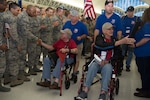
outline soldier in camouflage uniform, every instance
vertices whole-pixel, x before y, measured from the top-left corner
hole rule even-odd
[[[37,44],[35,44],[32,40],[28,39],[27,45],[28,59],[29,73],[32,75],[37,75],[37,74],[34,70],[33,68],[37,67],[34,65],[37,64],[36,60],[38,60],[36,59],[40,57],[38,57],[40,52],[39,49],[40,51],[40,46],[37,46]],[[33,17],[29,17],[30,26],[31,30],[31,33],[37,37],[40,37],[40,23],[36,15]]]
[[[20,14],[18,15],[17,22],[17,26],[19,38],[19,42],[21,45],[22,50],[21,51],[19,55],[19,66],[20,68],[19,72],[18,79],[23,79],[25,81],[30,81],[30,79],[25,76],[24,73],[25,64],[26,60],[27,48],[27,39],[28,39],[33,42],[36,43],[40,42],[40,39],[34,35],[32,34],[30,26],[29,17],[29,16],[31,17],[35,16],[36,10],[34,6],[30,5],[28,5],[26,11],[24,11]]]
[[[44,19],[42,20],[41,27],[42,28],[41,31],[41,37],[42,41],[50,45],[52,44],[52,37],[53,31],[52,26],[51,15],[52,17],[54,12],[52,8],[48,7],[46,10],[46,15]],[[47,57],[45,56],[48,55],[48,50],[47,49],[42,47],[43,57],[43,58]]]
[[[4,40],[3,33],[4,31],[2,25],[3,27],[3,15],[6,8],[6,4],[7,6],[6,1],[7,0],[0,0],[0,27],[1,25],[0,30],[0,63],[1,61],[0,66],[0,92],[9,92],[10,90],[10,88],[7,88],[2,85],[2,78],[6,67],[6,63],[5,52],[7,49],[7,45],[3,43],[3,38]]]
[[[9,50],[6,53],[6,65],[8,66],[6,66],[8,70],[8,74],[10,74],[10,79],[11,77],[10,82],[11,82],[10,85],[12,87],[22,84],[23,84],[24,81],[22,80],[18,80],[17,77],[19,70],[19,66],[17,60],[18,62],[19,56],[20,47],[19,44],[19,39],[17,31],[17,15],[19,14],[20,10],[20,8],[18,4],[16,3],[10,3],[9,6],[9,11],[8,9],[7,13],[4,14],[4,20],[5,30],[8,35],[9,46]],[[5,78],[4,76],[4,82],[8,79],[7,77]]]
[[[92,22],[92,20],[89,16],[88,18],[87,16],[85,24],[87,27],[88,31],[88,35],[86,39],[85,40],[85,53],[87,53],[91,52],[91,48],[92,50],[91,46],[93,41],[94,31],[94,26]]]
[[[33,69],[35,72],[42,72],[42,70],[40,70],[40,68],[37,67],[40,64],[41,66],[42,62],[40,61],[41,52],[43,51],[41,49],[43,48],[41,46],[36,46],[36,58],[35,58],[35,63]],[[42,10],[41,10],[42,8],[38,7],[38,6],[36,6],[36,16],[37,16],[37,20],[38,20],[38,25],[40,25],[41,26],[42,20],[43,19],[41,15],[42,15]],[[38,37],[40,37],[41,38],[41,31],[39,30],[39,33],[38,34],[40,35]],[[41,28],[40,29],[41,29]]]
[[[60,35],[60,31],[62,28],[62,27],[66,20],[64,14],[63,9],[65,8],[62,6],[58,7],[56,10],[56,14],[54,15],[52,19],[53,27],[53,33],[52,37],[53,39],[53,43],[57,41],[59,39]]]

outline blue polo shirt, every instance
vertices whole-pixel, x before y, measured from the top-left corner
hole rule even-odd
[[[82,36],[83,34],[88,35],[88,31],[86,25],[84,24],[80,21],[79,21],[74,25],[71,24],[71,21],[68,21],[64,24],[63,29],[68,28],[73,32],[71,33],[73,33],[71,38],[75,41],[77,45],[83,43],[83,39],[82,38],[79,42],[77,39],[78,36]]]
[[[150,22],[146,23],[145,24],[135,35],[136,43],[140,41],[141,39],[146,38],[150,38]],[[139,57],[143,57],[150,56],[150,41],[149,41],[143,45],[138,47],[134,49],[135,56]]]
[[[98,29],[100,34],[102,34],[102,25],[106,22],[110,22],[114,27],[114,31],[113,36],[116,37],[117,37],[117,33],[118,31],[122,31],[123,28],[122,25],[121,19],[117,14],[113,13],[113,15],[109,18],[106,17],[105,13],[101,15],[97,18],[97,19],[95,27],[95,29]]]
[[[130,34],[136,22],[140,22],[141,21],[139,17],[135,16],[131,18],[127,17],[129,16],[125,16],[122,18],[123,30],[123,35],[124,37]]]

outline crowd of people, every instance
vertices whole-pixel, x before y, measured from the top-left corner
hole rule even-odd
[[[146,97],[150,98],[150,76],[149,72],[150,72],[149,62],[150,54],[149,56],[150,34],[149,30],[150,24],[150,16],[149,14],[150,8],[147,8],[144,12],[141,19],[134,15],[134,7],[132,6],[128,7],[126,11],[126,15],[121,17],[114,12],[113,1],[111,0],[105,0],[105,12],[97,17],[99,18],[93,20],[90,17],[84,18],[83,14],[80,18],[78,11],[74,9],[70,10],[66,9],[64,6],[60,6],[55,9],[51,7],[45,8],[40,7],[31,5],[27,5],[26,9],[21,9],[17,3],[13,2],[8,2],[5,0],[0,0],[0,41],[0,91],[5,92],[11,91],[11,89],[2,85],[2,83],[5,85],[10,83],[10,87],[14,87],[22,84],[31,79],[26,76],[37,75],[37,73],[42,71],[37,67],[40,59],[41,53],[43,54],[43,66],[42,77],[43,81],[37,82],[37,85],[51,88],[52,89],[57,89],[58,87],[60,76],[60,62],[63,65],[75,62],[75,64],[72,75],[72,79],[77,76],[79,68],[81,56],[85,56],[85,53],[89,53],[96,52],[91,49],[96,45],[103,48],[108,47],[104,50],[100,50],[106,53],[105,57],[101,58],[103,61],[99,64],[95,62],[91,64],[88,71],[85,84],[83,90],[77,97],[79,99],[83,99],[87,98],[87,94],[90,86],[95,76],[99,71],[102,75],[102,79],[99,100],[106,100],[106,94],[108,91],[108,87],[111,75],[113,69],[110,61],[113,55],[113,51],[116,46],[121,46],[122,50],[122,60],[126,58],[126,71],[130,72],[130,66],[132,58],[134,52],[136,59],[136,63],[139,72],[141,76],[142,87],[135,90],[139,91],[133,95],[140,97]],[[58,57],[63,53],[66,57],[63,61],[59,58],[56,63],[52,74],[55,82],[51,83],[51,67],[53,64],[51,60],[48,56],[50,51],[55,50]],[[141,23],[133,37],[130,37],[132,33],[134,27],[137,22]],[[26,66],[28,66],[29,71],[25,71]],[[99,57],[101,57],[101,51]]]

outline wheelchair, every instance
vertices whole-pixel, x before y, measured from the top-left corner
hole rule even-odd
[[[113,58],[110,63],[112,64],[113,68],[113,69],[110,82],[108,91],[107,95],[107,99],[105,100],[114,100],[114,96],[117,95],[118,95],[119,91],[119,86],[120,84],[118,76],[119,76],[120,72],[120,66],[121,68],[120,64],[121,66],[120,61],[120,59],[116,58]],[[85,63],[82,68],[82,75],[80,80],[80,84],[78,90],[78,94],[83,91],[82,89],[84,85],[86,79],[86,75],[88,70],[89,65],[93,63],[91,62],[93,62],[97,59],[94,57],[94,53],[89,57],[85,58]],[[94,81],[91,85],[91,86],[100,81],[101,81],[101,79],[99,76],[98,79]],[[75,97],[74,96],[74,100],[81,100],[79,99],[78,99]],[[118,72],[119,70],[119,74]],[[100,74],[99,72],[98,74]]]
[[[65,79],[64,83],[65,85],[65,89],[69,89],[70,87],[70,76],[72,69],[75,65],[76,59],[76,55],[74,58],[74,62],[70,64],[66,64],[63,66],[59,66],[61,67],[60,78],[60,87],[59,85],[60,92],[60,96],[62,96],[62,87],[63,83],[62,85],[63,81],[63,77],[65,74]],[[48,56],[50,60],[51,60],[53,64],[52,69],[54,69],[54,67],[56,64],[58,58],[59,58],[57,54],[56,55],[56,51],[50,51]],[[77,81],[77,77],[75,77],[74,79],[73,77],[73,82],[76,83]]]

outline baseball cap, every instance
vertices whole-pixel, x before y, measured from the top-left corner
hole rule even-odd
[[[133,6],[129,6],[127,9],[127,11],[132,11],[130,12],[134,11],[134,7]]]
[[[60,30],[61,33],[68,34],[68,36],[71,36],[72,34],[71,30],[67,28],[63,30]]]
[[[111,23],[107,22],[103,24],[102,29],[106,29],[106,30],[114,27],[113,26]]]
[[[60,5],[62,6],[58,6],[57,9],[63,9],[64,11],[64,6]]]
[[[113,0],[106,0],[105,3],[105,5],[108,5],[109,3],[113,3]]]
[[[74,9],[70,11],[70,15],[74,16],[78,16],[79,14],[80,13],[76,10]]]

